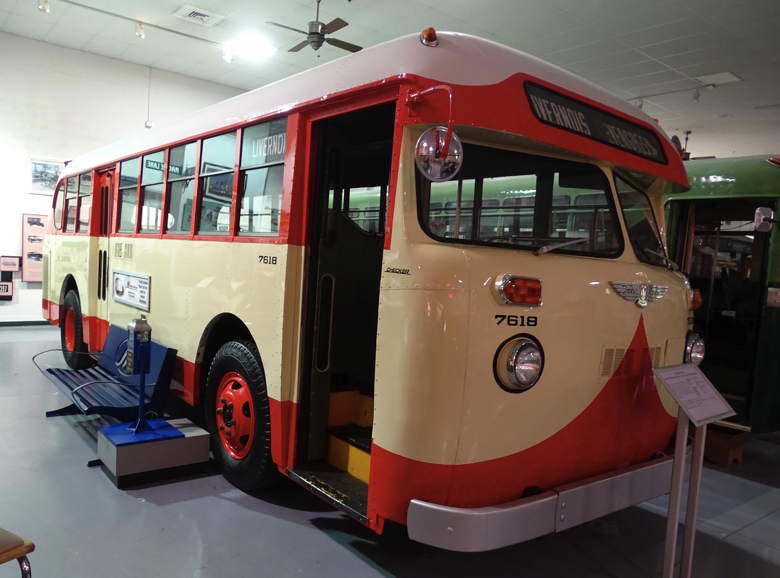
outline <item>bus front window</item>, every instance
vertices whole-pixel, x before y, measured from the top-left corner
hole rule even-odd
[[[603,257],[616,257],[622,252],[622,241],[606,175],[597,166],[487,147],[464,144],[464,164],[456,179],[434,184],[417,173],[420,224],[430,236],[440,241],[502,246],[530,250],[553,246],[558,252]]]
[[[619,199],[630,241],[637,259],[648,264],[660,266],[670,266],[671,262],[667,257],[665,250],[661,242],[658,228],[655,220],[650,202],[645,194],[619,177],[616,177],[616,185]]]

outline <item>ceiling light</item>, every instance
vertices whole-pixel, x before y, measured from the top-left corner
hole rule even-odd
[[[48,14],[51,10],[50,1],[48,0],[40,0],[37,5],[37,9],[40,11]]]
[[[742,79],[730,72],[721,72],[695,77],[695,78],[705,85],[711,85],[712,87],[735,82],[741,81]]]
[[[141,40],[145,39],[145,33],[144,24],[140,22],[136,22],[135,25],[135,36]]]
[[[266,59],[275,53],[277,49],[264,37],[256,33],[245,33],[238,37],[223,44],[223,59],[230,64],[235,56],[251,62],[258,62]]]

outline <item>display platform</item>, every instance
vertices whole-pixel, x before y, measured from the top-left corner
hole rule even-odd
[[[132,423],[122,423],[101,427],[98,433],[97,453],[102,469],[118,488],[122,488],[209,471],[209,433],[183,418],[166,420],[158,419],[147,421],[148,430],[137,433],[132,432]]]

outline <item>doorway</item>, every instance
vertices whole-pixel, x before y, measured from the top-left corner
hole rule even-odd
[[[318,485],[326,477],[328,487],[338,487],[342,495],[364,494],[354,510],[364,510],[365,490],[355,490],[355,484],[367,486],[373,416],[374,374],[381,268],[383,255],[393,141],[395,102],[390,102],[314,122],[312,126],[314,162],[308,210],[309,220],[305,282],[303,378],[299,420],[298,458],[294,474]]]

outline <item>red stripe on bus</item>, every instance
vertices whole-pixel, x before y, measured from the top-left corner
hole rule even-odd
[[[665,411],[656,389],[644,326],[641,320],[623,362],[598,395],[580,415],[553,436],[523,451],[503,457],[477,463],[457,465],[431,464],[403,457],[385,449],[374,442],[372,448],[368,508],[369,526],[380,525],[383,517],[405,524],[409,500],[416,499],[457,507],[476,507],[499,504],[519,498],[525,488],[536,487],[546,489],[647,460],[655,453],[667,450],[674,432],[676,420]]]

